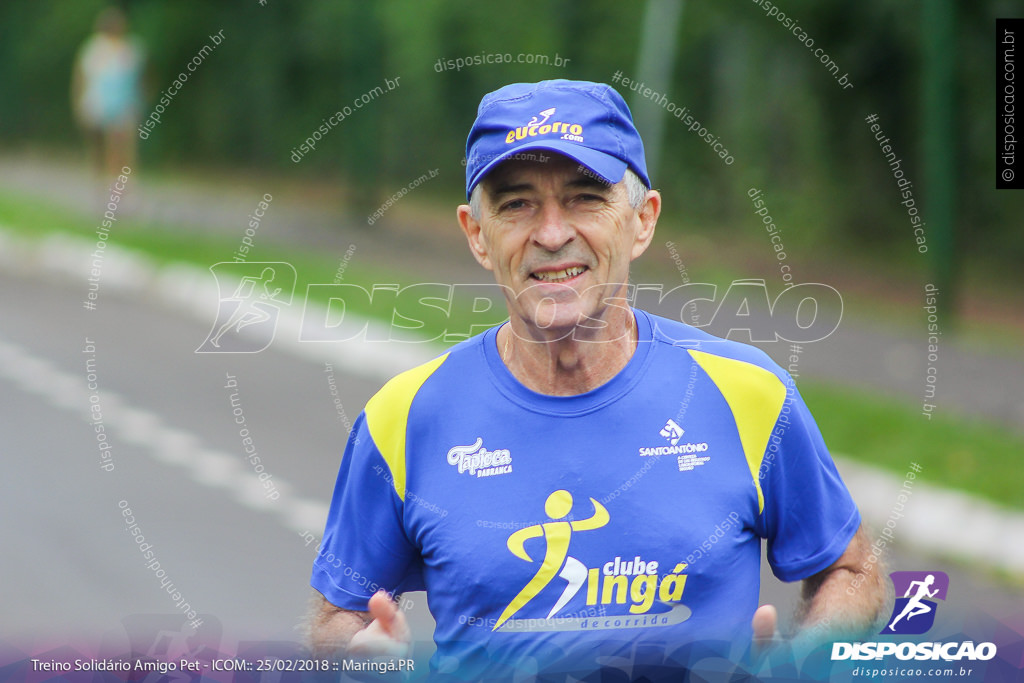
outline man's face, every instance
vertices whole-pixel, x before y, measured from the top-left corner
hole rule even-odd
[[[536,151],[537,161],[520,159],[505,162],[489,174],[482,184],[481,216],[474,220],[467,205],[459,207],[459,218],[476,259],[495,274],[496,282],[504,286],[511,318],[518,318],[530,327],[556,332],[559,339],[578,325],[596,326],[587,319],[601,320],[612,306],[623,307],[630,262],[644,251],[651,240],[660,207],[658,192],[649,192],[639,212],[630,206],[624,182],[609,186],[573,160],[555,153]],[[617,305],[607,300],[619,298]]]

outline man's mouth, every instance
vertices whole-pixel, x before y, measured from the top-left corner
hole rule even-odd
[[[531,273],[531,278],[544,282],[557,283],[573,279],[587,270],[587,266],[577,265],[558,270],[540,271]]]

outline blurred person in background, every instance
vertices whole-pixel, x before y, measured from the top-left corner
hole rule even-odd
[[[139,122],[142,96],[141,83],[145,59],[144,51],[138,38],[128,35],[128,23],[124,13],[119,8],[111,6],[103,10],[96,19],[95,31],[80,48],[73,67],[71,97],[74,117],[85,134],[98,173],[105,179],[118,175],[125,166],[134,167],[137,143],[135,129]]]

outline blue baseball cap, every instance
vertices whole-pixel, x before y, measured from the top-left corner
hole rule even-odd
[[[466,150],[466,192],[468,200],[474,187],[501,162],[530,149],[551,150],[573,159],[610,184],[621,181],[627,168],[631,169],[650,187],[642,141],[633,123],[630,112],[621,95],[609,85],[591,82],[559,79],[530,83],[510,84],[484,96],[479,105],[477,117],[468,136]]]

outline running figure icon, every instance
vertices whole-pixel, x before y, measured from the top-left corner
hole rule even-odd
[[[932,612],[932,607],[922,601],[926,597],[934,597],[939,591],[938,587],[930,591],[929,587],[935,583],[935,575],[928,574],[924,580],[911,582],[903,597],[910,598],[901,612],[888,626],[889,630],[894,631],[896,623],[906,616],[907,621],[915,616]],[[911,597],[911,593],[915,591],[916,586],[916,593]]]
[[[282,288],[278,287],[271,291],[270,284],[275,280],[276,272],[272,267],[265,267],[259,277],[250,276],[243,277],[231,298],[224,301],[238,301],[237,308],[220,328],[210,341],[213,346],[219,348],[221,337],[233,328],[238,332],[250,325],[268,321],[271,317],[270,313],[255,306],[261,302],[273,301],[282,292]],[[261,284],[263,291],[258,291]]]
[[[216,282],[218,303],[215,317],[205,339],[194,352],[198,353],[254,353],[266,349],[274,339],[278,322],[285,308],[291,305],[298,276],[293,266],[286,262],[261,261],[257,262],[220,262],[211,266],[210,270]]]

